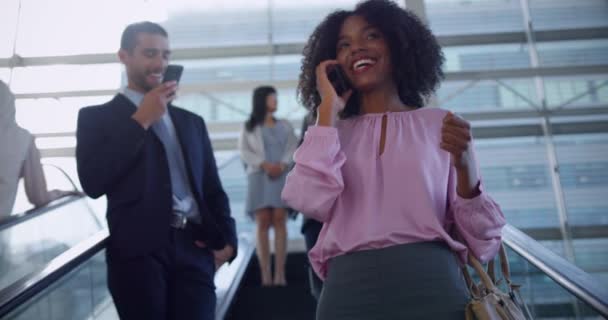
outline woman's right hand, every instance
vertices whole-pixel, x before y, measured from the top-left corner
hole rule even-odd
[[[321,103],[318,107],[317,118],[317,125],[324,126],[334,126],[338,113],[343,110],[352,94],[352,90],[346,91],[342,96],[338,96],[327,74],[328,68],[339,64],[337,60],[325,60],[318,65],[316,69],[316,76],[317,90],[321,98]]]

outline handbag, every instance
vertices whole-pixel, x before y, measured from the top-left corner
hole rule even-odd
[[[520,286],[511,282],[509,265],[504,247],[501,243],[499,251],[500,263],[502,274],[502,278],[497,281],[494,270],[495,258],[488,263],[488,272],[485,271],[481,263],[469,252],[469,264],[475,271],[480,278],[480,282],[476,284],[473,280],[466,265],[462,267],[463,273],[471,298],[465,309],[465,316],[466,320],[521,320],[532,319],[525,303],[522,303],[519,293]],[[499,286],[504,279],[506,287],[506,292],[502,291]]]

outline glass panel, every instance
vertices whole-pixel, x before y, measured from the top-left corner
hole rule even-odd
[[[565,0],[530,0],[530,10],[535,30],[545,30],[571,28],[604,27],[608,26],[608,3],[604,0],[579,0],[575,1]]]
[[[237,84],[242,83],[244,88],[253,90],[251,82],[276,81],[293,80],[297,80],[300,72],[301,55],[281,55],[272,57],[248,57],[194,60],[178,60],[172,61],[172,63],[184,65],[185,69],[180,84],[185,87],[202,84],[216,85],[223,83],[233,83]],[[221,88],[215,88],[211,94],[224,90]]]
[[[269,40],[268,33],[268,16],[267,1],[233,1],[229,3],[223,2],[210,6],[211,2],[198,4],[192,0],[190,7],[178,8],[169,14],[168,20],[163,23],[169,34],[172,48],[183,48],[229,46],[240,45],[267,44]]]
[[[261,81],[270,80],[271,61],[271,57],[240,57],[238,58],[208,59],[202,60],[171,61],[172,63],[184,65],[184,71],[182,79],[179,84],[183,85],[204,84],[223,82],[256,81]]]
[[[523,31],[522,12],[519,1],[487,0],[471,0],[467,1],[455,0],[426,0],[426,12],[431,28],[435,34],[440,35],[502,32],[515,31]]]
[[[2,246],[1,255],[0,289],[33,271],[37,270],[65,251],[103,228],[85,200],[78,200],[62,206],[44,214],[3,230],[0,230],[0,234]]]
[[[2,0],[2,10],[0,10],[0,30],[2,30],[2,39],[0,42],[0,58],[4,58],[11,57],[13,54],[15,35],[15,31],[17,26],[18,18],[18,14],[19,0]]]
[[[15,94],[24,93],[51,92],[71,91],[94,90],[113,90],[121,87],[121,80],[122,66],[117,63],[113,64],[77,65],[62,65],[42,66],[14,68],[11,88]]]
[[[540,228],[557,228],[559,224],[545,146],[543,138],[524,138],[478,139],[475,146],[476,151],[484,186],[488,192],[500,205],[508,222],[525,232],[531,229]]]
[[[48,137],[36,138],[35,142],[38,149],[43,150],[41,149],[60,148],[76,148],[76,139],[74,135],[69,137]]]
[[[564,105],[569,108],[593,106],[604,107],[608,104],[608,75],[582,75],[580,76],[558,77],[550,77],[544,78],[545,89],[548,105],[551,107],[558,107]]]
[[[592,65],[603,65],[608,64],[608,40],[603,39],[601,40],[585,40],[571,41],[549,42],[539,42],[536,44],[539,55],[541,65],[546,66],[569,66]]]
[[[206,122],[223,122],[244,121],[248,115],[246,110],[250,102],[249,92],[224,92],[220,94],[202,94],[193,93],[180,96],[175,102],[177,106],[193,112],[203,117]],[[210,132],[211,137],[217,137],[217,133]]]
[[[341,0],[328,2],[327,0],[301,1],[284,0],[282,1],[273,1],[272,18],[273,43],[291,43],[306,42],[316,26],[331,12],[341,9],[346,10],[352,10],[358,1],[348,0]]]
[[[573,236],[573,245],[575,256],[575,264],[589,273],[603,275],[602,280],[608,286],[608,278],[604,275],[608,274],[608,223],[608,176],[608,134],[562,135],[555,137],[556,151],[560,168],[560,176],[567,208],[569,222]]]
[[[459,112],[488,111],[495,110],[532,109],[531,103],[536,104],[537,99],[533,79],[497,79],[497,81],[493,80],[485,80],[474,83],[469,81],[444,81],[436,94],[439,107]]]
[[[467,81],[444,81],[436,94],[439,107],[445,108],[460,112],[468,112],[480,110],[523,109],[531,110],[533,107],[538,109],[539,104],[533,77],[532,78],[508,79],[486,80],[477,82]],[[608,75],[580,75],[582,76],[543,77],[547,102],[550,108],[565,106],[569,108],[584,107],[605,107],[608,102]]]
[[[92,319],[119,319],[107,288],[105,256],[105,252],[100,252],[64,277],[8,315],[6,319],[21,320]]]
[[[6,83],[10,82],[9,81],[10,75],[10,69],[6,68],[0,68],[0,80]]]
[[[74,133],[76,129],[78,112],[82,107],[104,103],[110,100],[112,96],[95,96],[91,97],[68,97],[56,99],[49,98],[33,99],[16,99],[16,120],[19,125],[34,134],[41,133]],[[53,122],[48,120],[53,118]]]
[[[125,26],[131,22],[147,20],[160,22],[166,19],[166,9],[162,7],[158,1],[146,1],[142,0],[124,1],[120,0],[90,1],[57,0],[53,1],[21,0],[22,11],[17,44],[17,53],[22,56],[48,56],[99,53],[112,53],[118,50],[120,43],[120,36]]]
[[[501,45],[486,45],[449,47],[444,47],[443,50],[446,60],[444,69],[448,72],[459,71],[486,70],[506,69],[529,68],[530,64],[529,52],[526,44],[503,44]]]
[[[202,93],[191,93],[182,95],[176,100],[175,104],[183,108],[202,116],[208,122],[244,122],[249,116],[251,109],[253,89],[244,89],[237,91]],[[306,113],[306,109],[300,106],[296,100],[295,89],[281,88],[276,90],[278,91],[278,109],[275,115],[279,118],[285,118],[299,121]],[[209,132],[213,136],[215,132]]]

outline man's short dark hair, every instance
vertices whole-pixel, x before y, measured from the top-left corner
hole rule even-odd
[[[126,50],[130,52],[135,48],[137,40],[137,36],[139,33],[158,34],[168,38],[168,34],[165,29],[161,26],[159,24],[147,21],[143,21],[145,22],[140,22],[131,24],[126,27],[122,34],[121,41],[121,49]]]

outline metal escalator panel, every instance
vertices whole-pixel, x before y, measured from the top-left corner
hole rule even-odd
[[[56,205],[52,204],[49,211],[40,214],[28,213],[31,217],[10,225],[4,225],[0,230],[0,291],[19,279],[39,269],[64,252],[105,227],[90,209],[86,198],[78,197],[69,201],[65,200]]]

